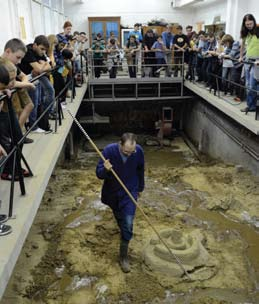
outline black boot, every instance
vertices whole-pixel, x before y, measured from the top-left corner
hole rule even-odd
[[[120,245],[120,261],[119,259],[120,266],[123,272],[127,273],[130,272],[130,267],[128,259],[128,248],[129,242],[125,240],[122,239]]]

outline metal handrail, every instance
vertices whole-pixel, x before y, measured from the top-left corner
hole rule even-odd
[[[9,159],[13,156],[12,177],[10,189],[9,202],[9,208],[8,217],[10,218],[12,217],[13,209],[14,187],[15,179],[15,169],[18,165],[19,180],[20,184],[21,195],[26,195],[24,182],[22,173],[21,164],[17,162],[17,154],[20,159],[18,162],[22,159],[29,171],[31,176],[33,176],[32,172],[27,163],[27,162],[21,152],[20,147],[23,143],[28,134],[29,134],[36,125],[49,110],[53,105],[56,101],[58,108],[58,99],[64,91],[70,84],[72,81],[72,91],[73,89],[73,76],[71,81],[67,83],[65,87],[62,90],[47,107],[41,114],[33,124],[26,132],[18,142],[14,141],[14,134],[13,132],[14,128],[12,116],[14,115],[14,113],[11,102],[11,98],[13,94],[18,90],[16,89],[11,90],[11,96],[3,95],[0,100],[8,98],[8,114],[9,112],[13,115],[9,116],[9,121],[11,132],[11,136],[13,145],[12,149],[4,159],[4,160],[0,161],[0,168],[4,166]],[[50,72],[44,72],[30,80],[30,82],[34,82]],[[58,66],[50,71],[52,73],[58,69]],[[57,129],[57,116],[55,125]]]
[[[33,124],[25,133],[22,137],[17,144],[18,146],[22,145],[25,139],[32,130],[53,105],[72,82],[72,78],[65,86],[59,94],[59,95],[54,98],[53,102],[48,105],[48,106],[41,114],[36,120]],[[13,148],[4,159],[5,160],[0,161],[0,168],[5,164],[12,155],[16,149],[16,147],[13,147]],[[30,80],[30,82],[34,82],[44,76],[50,72],[43,72],[43,73]],[[8,98],[8,96],[6,94],[1,96],[0,101],[1,101],[6,98]],[[12,89],[11,92],[12,96],[15,92],[17,92],[18,89]],[[57,68],[53,69],[52,68],[51,72],[57,70]]]
[[[46,71],[40,74],[29,80],[30,83],[32,83],[36,81],[42,77],[57,70],[59,67],[57,66],[51,69],[51,70],[46,72]],[[4,94],[0,96],[0,101],[1,101],[8,97],[8,95],[6,94]],[[15,88],[10,90],[11,91],[11,95],[12,95],[19,90],[19,88]]]
[[[257,94],[258,95],[259,95],[259,91],[248,87],[239,83],[233,81],[228,79],[226,79],[219,75],[212,73],[210,73],[210,75],[216,78],[216,88],[211,88],[215,90],[215,94],[214,92],[215,96],[217,91],[218,93],[218,98],[222,98],[220,96],[219,84],[218,81],[219,79],[225,82],[225,83],[229,83],[238,87]],[[257,101],[255,113],[255,120],[259,120],[259,101]],[[253,65],[255,64],[255,60],[242,60],[240,63],[244,64]],[[225,58],[235,62],[239,62],[239,60],[234,58],[230,58],[232,57],[228,58]],[[246,114],[248,113],[246,112],[245,112]]]
[[[66,84],[59,93],[41,114],[29,129],[25,133],[22,137],[17,143],[14,137],[14,127],[13,118],[14,112],[11,101],[12,95],[20,89],[15,88],[11,90],[10,98],[7,94],[0,95],[0,101],[7,99],[8,111],[12,115],[9,115],[9,122],[11,131],[10,135],[12,140],[12,149],[7,155],[7,156],[0,160],[0,170],[13,155],[12,177],[10,189],[9,202],[9,208],[8,217],[11,218],[13,210],[14,187],[15,177],[15,170],[17,165],[18,167],[19,178],[21,194],[25,196],[25,188],[20,161],[23,160],[24,163],[29,171],[30,175],[33,176],[33,173],[28,165],[26,160],[21,152],[20,146],[24,143],[24,141],[27,136],[42,118],[51,108],[56,101],[56,113],[57,115],[55,121],[55,132],[57,132],[57,117],[59,117],[59,125],[61,125],[61,115],[62,109],[58,101],[61,96],[68,87],[72,84],[71,103],[75,97],[74,90],[74,79],[73,68],[72,70],[72,76],[70,81],[66,83]],[[49,71],[44,72],[31,79],[30,82],[32,83],[38,80],[42,77],[49,74],[57,71],[60,66],[56,66]],[[85,58],[84,54],[79,54],[81,55],[80,62],[81,60],[82,78],[82,84],[83,82],[83,56]],[[18,164],[17,161],[18,156],[19,157]],[[87,74],[87,69],[85,70],[86,74]]]
[[[177,66],[179,67],[179,70],[183,72],[184,60],[184,52],[179,50],[161,50],[161,53],[164,53],[165,55],[174,53],[174,59],[178,58],[182,59],[180,63],[175,63],[169,62],[164,64],[156,63],[157,57],[147,57],[146,55],[149,53],[155,54],[158,51],[154,50],[137,50],[135,58],[129,59],[134,61],[132,62],[128,62],[128,58],[125,55],[125,49],[117,49],[114,51],[118,54],[118,58],[108,58],[104,56],[100,57],[95,57],[95,54],[101,53],[106,55],[110,55],[105,48],[105,50],[99,50],[89,49],[87,53],[88,65],[88,73],[90,77],[94,77],[94,72],[95,68],[104,69],[116,67],[117,68],[119,67],[118,63],[122,64],[123,66],[141,68],[149,67],[154,68],[154,67],[161,68],[167,68],[172,69],[172,67]],[[123,56],[119,57],[120,52],[123,51]],[[115,63],[111,60],[116,59],[117,62]],[[150,62],[146,62],[147,59]],[[176,56],[179,54],[181,56]]]

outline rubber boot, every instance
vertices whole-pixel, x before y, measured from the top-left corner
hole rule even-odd
[[[129,242],[125,240],[121,240],[120,247],[120,258],[119,263],[121,268],[124,273],[126,273],[130,272],[130,267],[128,259],[128,248]]]

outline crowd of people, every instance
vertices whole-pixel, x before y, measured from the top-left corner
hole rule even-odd
[[[255,18],[252,14],[247,14],[243,17],[240,34],[241,41],[234,39],[231,35],[220,32],[215,36],[214,34],[201,31],[198,34],[194,33],[190,36],[188,51],[186,61],[188,64],[188,71],[185,77],[190,80],[195,80],[199,82],[203,82],[208,89],[212,89],[223,91],[225,95],[235,95],[234,100],[238,101],[242,101],[246,98],[247,102],[247,106],[240,111],[244,112],[255,111],[257,98],[257,88],[259,79],[258,75],[259,53],[259,30]]]
[[[51,133],[49,120],[56,119],[60,109],[66,105],[66,97],[69,97],[70,91],[75,86],[82,86],[82,70],[80,56],[86,49],[85,44],[87,37],[85,32],[81,32],[75,31],[72,35],[72,22],[66,21],[63,27],[63,32],[58,34],[53,34],[48,36],[42,35],[37,36],[32,43],[25,45],[23,41],[17,38],[13,38],[6,42],[3,53],[0,57],[0,160],[7,156],[7,159],[0,167],[1,179],[9,181],[18,181],[21,175],[25,178],[31,176],[31,172],[21,167],[21,159],[23,144],[29,144],[33,143],[32,138],[22,136],[28,130],[34,133],[45,134]],[[8,216],[4,214],[0,214],[0,235],[4,235],[10,231],[6,225],[1,224],[8,220]],[[21,141],[23,137],[23,141],[19,146],[20,153],[8,155],[12,150],[15,144]],[[71,79],[74,79],[74,86],[71,85]],[[13,171],[14,158],[15,160],[15,171]],[[40,115],[43,119],[38,119]],[[34,78],[38,78],[34,82]]]
[[[23,133],[30,128],[32,133],[51,133],[49,119],[56,119],[57,113],[56,109],[64,105],[69,92],[70,87],[65,83],[70,83],[71,77],[75,78],[76,87],[81,85],[78,75],[82,75],[80,63],[80,53],[85,51],[86,33],[72,32],[72,23],[68,21],[64,23],[63,32],[56,35],[38,35],[31,44],[25,45],[22,40],[15,38],[8,40],[4,47],[4,51],[0,58],[0,94],[7,96],[0,101],[0,157],[9,153],[12,149],[14,142],[19,142],[23,136]],[[13,157],[10,157],[4,166],[0,168],[1,176],[1,180],[12,180],[12,169]],[[29,144],[33,142],[32,138],[26,137],[22,143]],[[38,117],[45,110],[45,119],[39,121]],[[29,176],[29,172],[22,168],[22,173],[24,177]],[[18,172],[16,172],[14,178],[15,182],[19,179]],[[38,80],[34,81],[32,79],[38,76]],[[8,100],[11,101],[8,108]],[[22,144],[20,147],[22,151]]]
[[[234,100],[238,101],[242,101],[247,97],[248,102],[246,107],[241,110],[245,112],[251,111],[255,111],[257,79],[255,77],[257,74],[257,60],[259,57],[258,29],[255,18],[251,13],[244,16],[241,27],[240,39],[235,40],[233,36],[223,31],[216,33],[207,33],[202,30],[196,33],[191,25],[187,25],[185,34],[181,25],[178,25],[175,30],[169,23],[166,29],[160,36],[151,27],[143,36],[138,24],[135,24],[134,31],[130,32],[125,46],[121,47],[113,32],[110,33],[110,37],[106,42],[101,33],[98,33],[93,41],[88,53],[93,60],[94,73],[94,77],[100,78],[101,74],[108,72],[110,78],[115,78],[120,67],[122,59],[126,58],[128,69],[129,77],[136,79],[137,75],[138,63],[141,62],[141,77],[159,77],[163,69],[166,77],[174,77],[183,76],[189,80],[203,83],[207,89],[222,90],[224,94],[234,95]],[[187,71],[185,75],[183,75],[183,65]],[[247,90],[243,89],[246,85]]]

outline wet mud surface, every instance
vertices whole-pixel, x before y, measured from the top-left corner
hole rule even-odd
[[[228,165],[213,161],[202,163],[198,162],[180,138],[176,138],[169,147],[160,148],[144,146],[146,161],[146,187],[140,199],[139,203],[156,229],[163,237],[173,253],[177,256],[188,273],[188,278],[176,261],[157,239],[152,228],[148,225],[138,210],[134,224],[134,237],[130,244],[130,258],[131,272],[127,274],[122,273],[118,263],[119,231],[110,210],[100,202],[100,191],[102,182],[95,177],[95,167],[98,157],[93,151],[81,151],[77,160],[71,161],[57,167],[50,181],[37,216],[25,244],[1,304],[41,303],[54,304],[73,304],[144,303],[148,304],[165,303],[188,304],[259,303],[258,285],[259,279],[259,202],[259,180],[241,167]],[[100,146],[104,144],[103,140],[96,143]]]

